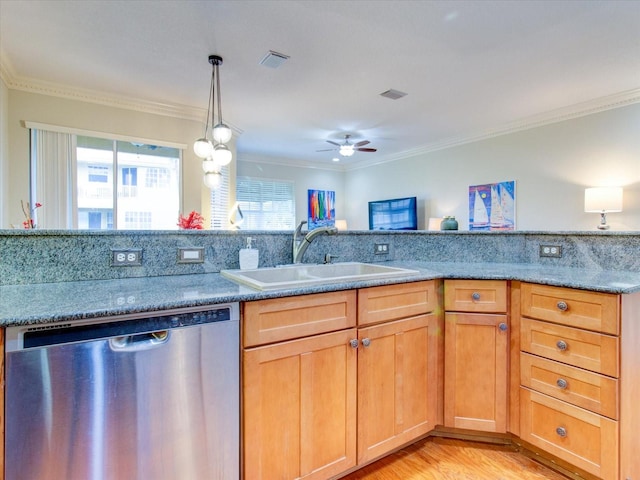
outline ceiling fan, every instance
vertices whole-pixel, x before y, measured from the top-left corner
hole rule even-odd
[[[337,147],[329,149],[317,150],[317,152],[332,151],[336,150],[343,156],[348,157],[353,155],[356,151],[363,152],[375,152],[378,150],[374,148],[362,148],[367,145],[371,142],[367,140],[363,140],[356,143],[349,143],[350,134],[345,134],[345,142],[341,144],[330,140],[325,140],[329,143]]]

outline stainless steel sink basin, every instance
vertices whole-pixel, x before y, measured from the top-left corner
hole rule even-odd
[[[260,290],[267,290],[287,288],[293,288],[313,285],[390,278],[410,275],[420,273],[415,270],[372,264],[353,262],[340,263],[319,265],[320,264],[298,264],[279,267],[254,269],[250,270],[222,270],[221,274],[225,277],[238,283]]]

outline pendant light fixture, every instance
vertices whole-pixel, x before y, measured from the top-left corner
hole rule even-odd
[[[220,185],[222,180],[221,167],[228,165],[232,159],[232,152],[225,144],[232,138],[232,130],[223,122],[222,115],[219,67],[223,62],[222,56],[210,55],[207,59],[212,66],[212,73],[210,91],[204,135],[194,143],[194,153],[203,160],[202,167],[205,173],[204,182],[208,188],[215,189]],[[211,121],[211,140],[209,136],[209,121]],[[216,101],[217,101],[217,123],[215,123]]]

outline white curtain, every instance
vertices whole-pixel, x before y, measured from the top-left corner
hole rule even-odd
[[[58,133],[50,131],[31,129],[31,202],[33,207],[37,201],[43,206],[35,211],[36,228],[59,229],[77,228],[76,212],[76,199],[74,193],[76,189],[76,171],[75,136],[67,133]]]

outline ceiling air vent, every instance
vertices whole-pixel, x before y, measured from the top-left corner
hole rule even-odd
[[[382,96],[389,99],[396,100],[403,97],[407,95],[407,93],[392,89],[391,89],[379,94]]]
[[[259,62],[260,64],[273,69],[278,68],[290,58],[289,56],[284,54],[273,51],[269,51],[265,57]]]

